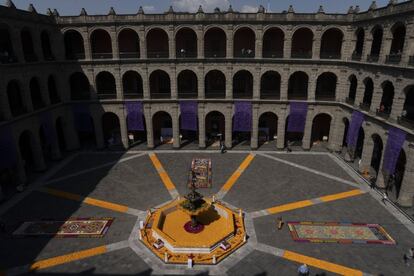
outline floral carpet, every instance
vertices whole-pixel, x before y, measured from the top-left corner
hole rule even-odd
[[[193,176],[192,171],[194,171],[196,177],[196,181],[195,186],[198,188],[211,188],[212,183],[211,160],[212,159],[204,159],[194,158],[192,161],[191,165],[191,169],[189,170],[188,185],[190,188],[191,186],[192,178]]]
[[[383,227],[377,224],[344,223],[332,222],[288,222],[290,232],[294,241],[301,242],[324,243],[358,243],[381,244],[389,244],[394,245],[396,243]]]
[[[65,221],[58,221],[44,220],[23,222],[13,233],[13,236],[28,237],[55,236],[53,237],[70,237],[74,238],[78,237],[97,238],[103,237],[105,235],[113,221],[113,218],[72,218]]]

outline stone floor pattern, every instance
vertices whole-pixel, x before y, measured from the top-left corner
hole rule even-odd
[[[343,162],[331,153],[313,152],[298,153],[234,151],[223,154],[213,151],[130,151],[126,153],[89,152],[73,154],[42,175],[22,193],[0,206],[0,217],[7,222],[5,234],[0,234],[0,275],[34,274],[39,275],[67,275],[72,274],[115,275],[297,275],[297,267],[304,262],[310,266],[311,275],[381,275],[414,275],[414,260],[409,267],[404,264],[402,257],[410,247],[414,247],[414,225],[390,204],[381,202],[381,196],[367,184]],[[247,244],[215,266],[194,266],[191,270],[185,266],[165,264],[148,250],[138,239],[139,221],[144,219],[147,210],[166,203],[187,192],[188,170],[193,157],[212,159],[212,188],[199,190],[206,196],[214,195],[229,206],[243,209],[248,237]],[[279,216],[285,221],[343,222],[381,224],[396,242],[397,245],[373,244],[302,243],[293,241],[287,224],[279,231],[275,222]],[[92,217],[109,217],[115,219],[104,238],[13,237],[11,233],[23,222],[38,220],[61,220]]]

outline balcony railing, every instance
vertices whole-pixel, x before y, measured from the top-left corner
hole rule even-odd
[[[103,91],[98,91],[97,95],[98,99],[104,99],[102,100],[109,99],[115,99],[117,96],[115,92],[111,90],[105,90]]]
[[[236,90],[234,90],[233,93],[233,98],[238,99],[252,99],[253,93],[252,91]]]
[[[409,118],[405,116],[399,116],[397,119],[397,120],[399,124],[408,128],[414,128],[414,118]]]
[[[345,100],[347,104],[354,105],[355,101],[355,98],[351,98],[347,97],[346,98]]]
[[[312,52],[310,51],[308,52],[292,52],[291,54],[291,58],[295,58],[308,59],[312,58]]]
[[[55,58],[52,54],[48,54],[44,56],[44,60],[47,61],[54,61],[55,59]]]
[[[386,63],[396,64],[400,62],[401,60],[402,55],[400,54],[391,54],[386,56]]]
[[[41,101],[33,101],[33,109],[36,110],[40,109],[45,107],[45,104]]]
[[[204,53],[206,58],[225,58],[226,56],[226,52],[222,51],[205,51],[205,53]]]
[[[262,90],[260,94],[260,98],[263,99],[275,99],[279,100],[280,98],[280,92],[278,91],[266,90]]]
[[[234,57],[239,58],[254,58],[255,56],[255,55],[254,51],[243,51],[245,52],[240,52],[234,53]]]
[[[17,57],[13,56],[15,55],[1,54],[0,52],[0,64],[6,64],[17,63]]]
[[[69,60],[81,60],[85,59],[85,53],[67,53],[66,55],[66,59]]]
[[[263,58],[283,58],[283,51],[266,51],[264,52],[263,53]]]
[[[335,95],[316,95],[315,98],[316,101],[335,101]]]
[[[178,94],[178,98],[185,99],[194,99],[198,97],[198,95],[197,91],[179,91]]]
[[[288,93],[288,99],[291,100],[307,100],[307,96],[305,91],[304,93]]]
[[[169,58],[169,52],[167,51],[148,51],[147,56],[149,58]]]
[[[125,99],[141,99],[143,98],[143,94],[141,93],[142,94],[134,93],[125,93],[124,96]]]
[[[27,108],[22,106],[20,107],[10,107],[12,116],[15,117],[17,117],[26,113],[27,113]]]
[[[387,109],[381,110],[382,109],[377,109],[376,111],[376,115],[385,119],[388,119],[391,113],[391,109]]]
[[[92,58],[95,59],[112,59],[113,56],[112,53],[92,53]]]
[[[340,53],[332,52],[323,52],[320,54],[320,58],[323,59],[341,59],[341,55]]]
[[[27,53],[29,54],[25,54],[24,57],[26,62],[34,62],[38,61],[38,60],[37,56],[33,53]]]
[[[197,52],[193,51],[187,51],[181,52],[183,51],[177,51],[176,56],[176,57],[181,59],[190,58],[196,58],[197,56]]]
[[[353,59],[351,60],[357,61],[361,61],[362,57],[362,53],[353,53],[351,58]]]
[[[138,52],[120,52],[119,55],[120,58],[123,59],[136,59],[140,58],[140,53]]]
[[[205,91],[205,97],[208,99],[224,99],[226,95],[225,91],[217,90],[207,90],[209,91]]]
[[[370,109],[370,104],[368,103],[360,103],[359,107],[361,107],[359,108],[365,111],[369,111]]]
[[[151,93],[151,98],[154,99],[167,99],[171,98],[171,96],[170,92],[163,92],[165,93],[160,92],[162,93]]]
[[[367,62],[378,62],[379,58],[379,55],[373,55],[369,54],[368,56],[367,54]]]

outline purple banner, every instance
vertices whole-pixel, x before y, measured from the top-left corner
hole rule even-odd
[[[129,102],[125,103],[126,111],[127,109],[127,126],[129,131],[144,131],[145,129],[144,125],[143,112],[143,106],[141,101],[135,101],[133,102]]]
[[[182,130],[186,130],[197,131],[197,121],[198,107],[198,103],[195,101],[181,101],[180,103],[181,123],[181,128]]]
[[[351,122],[350,122],[347,135],[347,140],[346,138],[348,148],[350,148],[354,149],[357,143],[358,138],[360,129],[364,120],[364,114],[358,111],[353,111],[351,118]]]
[[[233,127],[233,131],[248,132],[252,131],[252,104],[251,102],[241,101],[237,101],[233,104],[235,104],[235,109]]]
[[[307,114],[308,110],[308,106],[306,102],[290,102],[290,112],[288,122],[287,132],[294,132],[303,133],[305,128]]]
[[[401,150],[406,139],[406,133],[403,131],[397,128],[392,127],[389,129],[388,140],[387,138],[387,143],[384,155],[383,167],[385,171],[389,174],[394,174]]]
[[[51,145],[55,137],[54,138],[53,120],[51,112],[48,111],[41,114],[40,115],[40,122],[43,129],[47,145]]]
[[[5,126],[0,128],[0,169],[2,169],[11,168],[15,166],[17,160],[17,156],[16,154],[14,141],[11,128],[9,126]]]
[[[73,105],[72,108],[74,118],[74,122],[76,130],[82,132],[94,132],[94,127],[93,123],[92,118],[90,115],[89,105],[85,104],[78,103]]]

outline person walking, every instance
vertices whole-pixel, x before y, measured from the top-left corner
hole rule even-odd
[[[310,271],[307,265],[306,264],[302,264],[298,269],[298,275],[301,276],[308,276],[310,272]]]
[[[403,258],[404,263],[408,268],[410,266],[409,259],[406,253],[405,255],[404,253]]]
[[[407,257],[412,260],[413,258],[414,260],[414,248],[410,248],[408,251]]]

